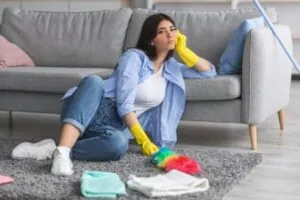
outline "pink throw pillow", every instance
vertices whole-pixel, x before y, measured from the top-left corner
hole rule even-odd
[[[14,181],[14,179],[8,176],[6,176],[0,175],[0,185],[12,182]]]
[[[8,41],[7,39],[0,35],[0,68],[3,67],[25,66],[35,66],[35,65],[31,58],[21,49],[16,45]]]

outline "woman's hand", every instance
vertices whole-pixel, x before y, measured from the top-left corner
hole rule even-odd
[[[186,48],[186,36],[182,34],[179,30],[177,30],[176,39],[176,45],[175,47],[176,51],[180,51],[181,48]]]
[[[177,39],[177,42],[175,48],[177,52],[177,53],[182,60],[188,67],[192,67],[196,70],[201,72],[202,71],[209,71],[211,66],[210,62],[205,59],[200,57],[197,55],[186,46],[186,40],[187,40],[186,36],[181,33],[178,30],[176,35]]]
[[[152,154],[156,153],[159,149],[158,147],[149,140],[146,140],[141,146],[142,151],[143,155],[151,156]]]
[[[144,130],[143,129],[140,123],[136,120],[131,120],[132,121],[133,121],[131,126],[130,127],[130,131],[134,137],[137,143],[140,147],[143,155],[151,156],[152,154],[157,152],[158,151],[158,147],[154,144],[151,141]],[[128,118],[130,118],[130,114],[127,116],[127,121],[130,121]],[[135,117],[135,113],[133,116]]]
[[[177,41],[175,48],[179,56],[182,60],[188,67],[192,67],[199,61],[199,57],[186,46],[186,40],[187,40],[186,36],[181,33],[178,30],[176,35]]]

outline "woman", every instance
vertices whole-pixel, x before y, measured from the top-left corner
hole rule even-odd
[[[128,146],[128,139],[132,136],[140,147],[143,154],[149,156],[156,152],[159,147],[165,146],[172,147],[177,141],[176,130],[185,106],[185,88],[183,77],[190,78],[209,78],[216,75],[215,67],[208,61],[198,56],[186,46],[186,37],[177,30],[174,21],[168,16],[164,14],[155,14],[148,17],[143,24],[136,48],[129,49],[119,58],[116,70],[108,80],[102,80],[99,76],[93,75],[88,76],[81,81],[78,87],[70,89],[63,97],[63,105],[61,114],[62,126],[59,144],[54,150],[51,172],[56,175],[69,175],[73,173],[71,159],[84,160],[97,160],[101,161],[118,160],[126,153]],[[185,64],[178,63],[172,56],[174,49]]]

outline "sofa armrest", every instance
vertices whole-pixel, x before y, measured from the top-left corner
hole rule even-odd
[[[284,108],[289,103],[291,76],[292,64],[277,40],[270,30],[266,27],[253,29],[247,34],[244,50],[242,68],[242,114],[241,118],[243,123],[251,124],[255,125],[261,122],[271,115]],[[289,27],[284,25],[275,25],[275,29],[281,39],[289,51],[292,52],[292,42],[291,33]]]

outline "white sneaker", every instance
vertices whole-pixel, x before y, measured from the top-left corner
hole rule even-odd
[[[72,171],[73,166],[72,162],[69,156],[67,156],[63,154],[58,150],[60,149],[56,149],[53,154],[53,161],[51,171],[54,175],[61,176],[68,176],[73,174],[73,169]]]
[[[52,156],[54,149],[55,151],[56,146],[55,141],[52,139],[45,139],[41,141],[36,143],[24,142],[18,145],[13,149],[12,154],[11,154],[13,159],[24,159],[29,158],[39,160],[43,160],[50,159]]]

